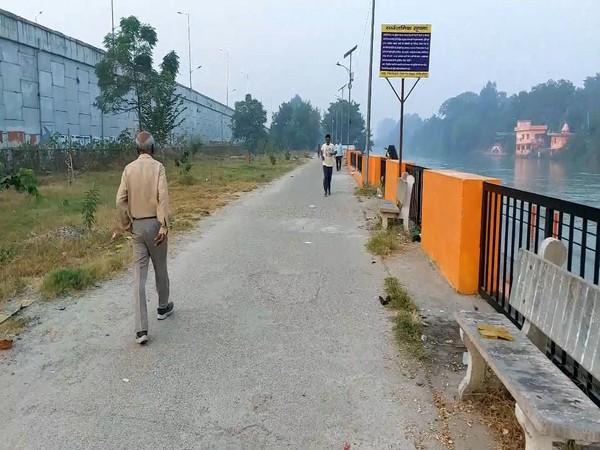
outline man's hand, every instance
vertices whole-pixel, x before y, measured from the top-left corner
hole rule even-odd
[[[163,230],[161,230],[156,236],[154,240],[156,246],[159,246],[166,240],[167,236],[167,231]]]

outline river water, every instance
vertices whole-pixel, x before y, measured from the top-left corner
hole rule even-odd
[[[500,157],[488,155],[480,155],[467,159],[455,160],[422,157],[410,155],[406,159],[413,161],[418,165],[434,169],[451,169],[474,173],[501,179],[505,185],[528,191],[572,201],[591,206],[600,207],[600,168],[575,167],[571,164],[565,162],[546,159],[523,159],[506,156]]]

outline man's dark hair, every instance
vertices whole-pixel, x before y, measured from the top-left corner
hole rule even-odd
[[[331,135],[330,134],[326,134],[325,138],[330,138],[331,140]]]

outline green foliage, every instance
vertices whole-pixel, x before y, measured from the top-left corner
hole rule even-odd
[[[14,259],[16,255],[16,251],[14,248],[8,247],[0,247],[0,265],[2,265],[8,263]]]
[[[424,358],[424,350],[421,339],[423,332],[423,325],[417,308],[412,298],[396,277],[387,277],[385,280],[385,292],[388,302],[387,306],[397,312],[395,320],[395,331],[397,340],[400,346],[413,356],[419,359]]]
[[[248,93],[244,100],[235,103],[235,111],[232,118],[233,130],[233,138],[241,140],[248,147],[250,151],[255,152],[258,148],[259,143],[267,137],[265,126],[267,120],[266,116],[266,112],[261,102],[255,99]]]
[[[283,103],[273,117],[270,131],[272,140],[280,147],[287,150],[301,150],[314,148],[321,141],[320,115],[319,111],[312,106],[310,102],[302,100],[300,96],[297,95],[288,102]]]
[[[363,185],[363,186],[355,188],[355,195],[361,197],[375,197],[377,194],[377,189],[375,186],[367,185]]]
[[[25,192],[34,197],[39,197],[38,183],[32,169],[20,168],[16,174],[4,176],[5,177],[0,178],[0,190],[4,190],[13,187],[18,192]]]
[[[42,284],[41,291],[47,298],[51,298],[76,291],[82,290],[88,287],[95,281],[95,277],[91,270],[84,268],[60,268],[52,271],[45,276]]]
[[[291,153],[290,151],[286,151],[284,155],[285,159],[289,161],[291,158]]]
[[[153,68],[153,51],[158,41],[155,29],[147,24],[143,24],[134,16],[121,19],[119,29],[114,35],[110,33],[105,37],[104,42],[107,52],[95,68],[101,93],[96,100],[98,107],[105,113],[112,113],[134,112],[138,119],[140,128],[151,132],[159,144],[164,144],[170,137],[174,128],[180,125],[183,99],[176,92],[176,78],[179,68],[179,58],[173,50],[164,57],[160,67],[160,72]]]
[[[276,156],[274,154],[270,154],[269,157],[269,159],[272,165],[275,165],[277,160]]]
[[[183,105],[184,101],[183,96],[176,93],[176,78],[179,68],[179,57],[173,51],[166,55],[161,66],[161,72],[156,74],[152,88],[152,101],[148,103],[144,103],[143,110],[146,120],[146,129],[152,133],[156,141],[159,145],[163,145],[173,139],[172,133],[184,120],[181,116],[185,109]]]
[[[550,80],[525,91],[509,96],[504,92],[498,91],[495,83],[490,82],[478,93],[466,92],[445,101],[440,108],[439,113],[426,120],[421,124],[415,124],[417,128],[412,138],[407,139],[406,146],[414,152],[425,154],[460,156],[467,156],[471,153],[485,150],[498,141],[504,144],[509,153],[513,151],[515,143],[512,131],[518,119],[529,119],[536,123],[548,125],[551,130],[559,131],[564,122],[568,123],[573,133],[569,150],[563,154],[571,160],[577,160],[585,162],[600,162],[600,73],[586,79],[582,88],[576,87],[568,80]],[[507,137],[498,136],[497,132],[507,133]]]
[[[84,224],[88,231],[92,229],[96,222],[96,214],[100,198],[99,190],[98,190],[95,185],[92,188],[85,192],[81,212]]]
[[[365,121],[360,110],[360,105],[355,102],[350,103],[346,100],[338,99],[335,103],[331,103],[327,111],[324,115],[321,125],[325,134],[331,134],[333,139],[337,135],[336,130],[341,131],[341,140],[338,136],[337,142],[354,145],[358,148],[364,148],[366,141]],[[348,142],[348,112],[350,108],[350,142]]]
[[[374,255],[381,256],[387,256],[401,247],[401,241],[397,233],[390,229],[386,230],[377,230],[371,235],[366,245],[368,251]]]
[[[196,142],[196,144],[191,144],[183,150],[181,157],[175,160],[175,164],[179,169],[179,179],[182,184],[189,185],[195,184],[195,178],[191,172],[193,167],[193,159],[198,150],[200,149],[201,145]]]

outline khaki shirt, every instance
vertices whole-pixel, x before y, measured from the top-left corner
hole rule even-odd
[[[330,143],[331,144],[323,144],[321,148],[321,151],[323,159],[323,166],[332,167],[335,165],[335,161],[334,157],[335,153],[335,147],[334,145]]]
[[[137,159],[126,166],[123,172],[121,181],[116,198],[116,202],[121,226],[125,229],[129,229],[133,220],[154,217],[161,223],[161,232],[167,232],[169,225],[169,202],[167,182],[164,165],[147,154],[141,154]]]

